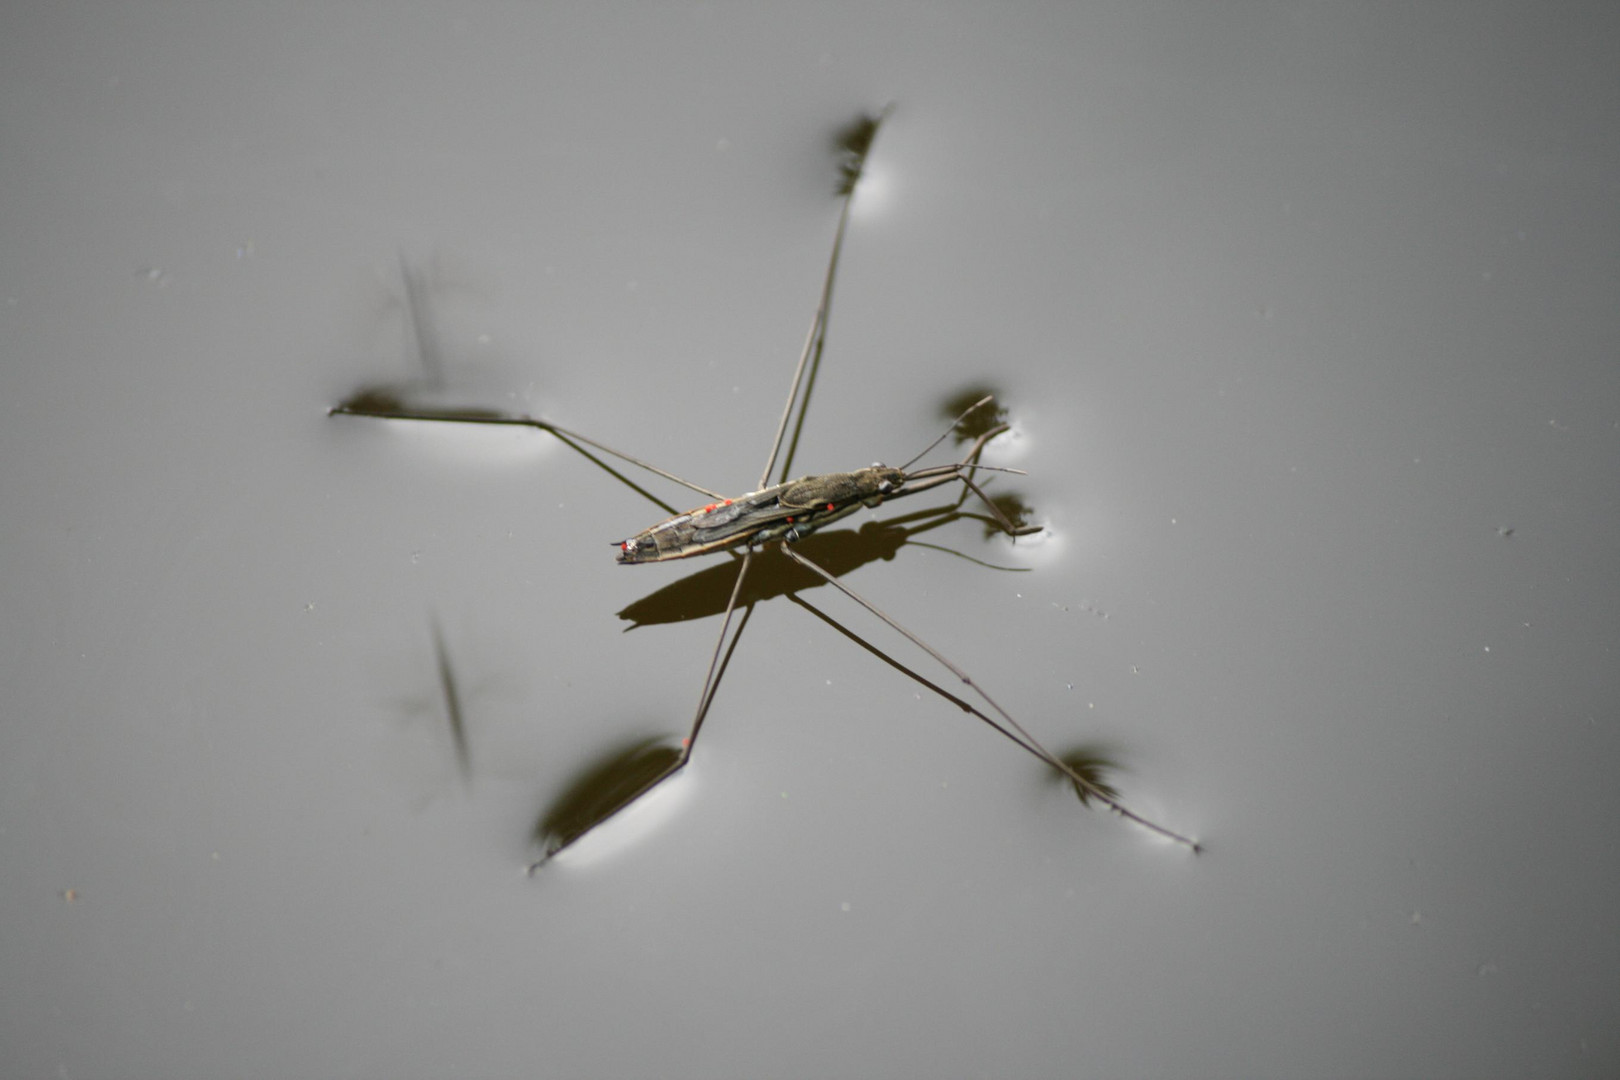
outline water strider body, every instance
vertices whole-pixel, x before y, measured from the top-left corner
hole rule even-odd
[[[865,507],[874,508],[889,499],[915,494],[959,478],[983,497],[967,473],[976,468],[993,468],[997,471],[1020,472],[976,464],[976,459],[986,441],[1008,429],[1002,424],[981,436],[963,461],[906,472],[910,464],[897,468],[878,463],[858,470],[801,477],[731,499],[724,499],[667,519],[617,543],[619,564],[636,564],[692,557],[744,545],[755,545],[775,540],[794,542]],[[985,504],[1010,534],[1039,530],[1017,530],[987,498]],[[945,434],[976,410],[994,401],[989,395],[966,410]],[[943,434],[924,454],[944,438]]]
[[[898,469],[876,465],[859,471],[809,476],[701,507],[667,519],[615,544],[620,548],[618,563],[635,564],[684,558],[771,540],[797,540],[866,506],[875,507],[907,480],[905,474]]]

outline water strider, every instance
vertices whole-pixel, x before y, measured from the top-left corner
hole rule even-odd
[[[957,479],[978,495],[1003,529],[1014,536],[1040,531],[1039,527],[1017,529],[971,479],[970,472],[980,469],[1026,475],[1020,470],[980,465],[976,461],[986,441],[1009,429],[1004,423],[981,435],[962,461],[906,473],[907,468],[934,448],[973,412],[995,400],[987,395],[968,409],[933,444],[899,468],[877,464],[851,472],[807,476],[714,503],[672,517],[614,545],[620,549],[618,563],[634,564],[672,560],[776,540],[794,542],[864,507],[873,509],[884,501],[918,493]]]
[[[848,472],[815,475],[769,484],[796,403],[802,428],[809,387],[824,341],[833,283],[854,193],[885,110],[878,117],[863,117],[842,133],[842,207],[817,308],[800,356],[773,443],[756,490],[729,498],[544,419],[478,410],[414,409],[386,392],[362,392],[330,412],[393,419],[530,426],[551,432],[566,442],[586,445],[710,497],[712,503],[671,517],[615,544],[620,564],[637,565],[740,549],[737,572],[688,733],[677,748],[638,744],[610,769],[617,774],[599,785],[593,777],[572,825],[555,824],[549,816],[540,826],[547,835],[544,856],[530,867],[530,873],[680,771],[690,759],[728,657],[747,619],[732,633],[733,616],[755,553],[769,543],[854,601],[928,654],[989,707],[991,715],[913,673],[909,674],[1000,732],[1066,778],[1085,806],[1095,801],[1150,830],[1198,852],[1201,844],[1129,810],[1101,776],[1101,762],[1079,754],[1061,758],[1045,748],[957,665],[792,546],[795,542],[861,509],[958,481],[982,500],[1001,529],[1013,536],[1040,530],[1016,528],[972,479],[976,469],[1019,473],[977,463],[985,444],[1008,429],[1004,423],[984,431],[960,461],[908,471],[974,412],[992,403],[988,396],[973,404],[935,442],[900,468],[876,465]]]

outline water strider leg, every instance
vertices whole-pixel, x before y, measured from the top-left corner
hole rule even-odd
[[[413,409],[393,402],[377,405],[362,402],[341,404],[328,409],[328,415],[349,415],[384,419],[488,425],[524,426],[550,432],[564,439],[582,443],[697,492],[718,499],[724,499],[724,495],[700,486],[640,459],[544,419],[521,415],[508,415],[478,410],[458,410],[436,411],[429,409]]]
[[[886,497],[885,501],[925,491],[959,479],[965,487],[954,505],[958,508],[965,502],[969,489],[980,498],[1000,528],[1013,537],[1043,532],[1043,526],[1016,527],[973,480],[971,474],[978,469],[1024,475],[1023,470],[981,465],[977,461],[987,441],[1011,429],[1010,425],[1003,423],[980,435],[968,452],[959,462],[922,469],[908,475],[905,486],[895,493]],[[994,398],[986,397],[962,414],[949,430],[926,449],[924,455],[942,440],[970,413]]]
[[[893,108],[892,102],[875,116],[862,116],[840,133],[839,144],[845,155],[839,192],[843,200],[834,240],[817,307],[790,385],[790,393],[785,403],[771,451],[757,487],[765,488],[782,446],[790,417],[802,391],[805,398],[795,427],[794,446],[804,422],[810,384],[814,381],[814,366],[818,365],[827,325],[835,277],[856,188],[864,172],[867,156],[880,127]],[[787,481],[793,455],[792,446],[783,462],[782,481]],[[811,369],[806,380],[807,368]]]
[[[861,122],[855,135],[846,134],[845,143],[850,149],[851,159],[846,162],[842,208],[816,311],[793,374],[790,390],[758,487],[765,488],[780,451],[795,402],[800,401],[800,424],[809,401],[800,399],[806,371],[824,338],[831,293],[855,187],[868,149],[887,108],[879,117]],[[752,546],[742,554],[737,574],[702,687],[699,702],[688,733],[676,758],[610,813],[547,854],[529,868],[531,874],[563,850],[679,772],[691,758],[699,734],[718,687],[719,677],[724,668],[722,657],[734,649],[741,634],[741,625],[727,648],[727,638],[753,554]],[[626,455],[546,423],[530,421],[535,426],[565,434],[714,497],[723,498]]]
[[[741,635],[741,624],[727,648],[727,639],[737,604],[754,552],[751,547],[742,556],[720,631],[713,650],[689,733],[682,741],[680,750],[668,766],[650,778],[618,805],[564,842],[548,849],[540,859],[529,866],[528,871],[531,877],[551,859],[576,843],[602,824],[650,793],[662,783],[677,774],[692,757],[696,741],[718,686],[720,676]]]
[[[1122,816],[1162,836],[1184,845],[1196,853],[1202,851],[1199,842],[1160,825],[1127,808],[1120,800],[1049,751],[1005,710],[960,667],[863,597],[842,583],[834,576],[784,543],[780,547],[783,553],[815,573],[925,652],[949,671],[984,701],[1006,726],[1019,735],[1017,742],[1048,765],[1064,774],[1078,789]],[[1007,730],[973,710],[976,714],[1007,734]]]

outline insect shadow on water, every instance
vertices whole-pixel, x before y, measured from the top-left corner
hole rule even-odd
[[[689,761],[730,659],[758,600],[784,595],[889,665],[983,722],[1047,765],[1088,806],[1095,803],[1197,853],[1202,845],[1127,808],[1105,776],[1116,767],[1105,752],[1089,745],[1056,755],[1040,743],[963,669],[838,579],[849,570],[877,558],[889,558],[912,536],[961,517],[978,517],[989,530],[1017,536],[1042,530],[1023,524],[1029,509],[1013,496],[992,500],[975,477],[981,471],[1022,474],[1017,470],[979,464],[984,445],[1009,430],[990,393],[968,393],[948,404],[956,417],[946,432],[901,467],[875,465],[853,471],[787,479],[822,356],[836,273],[852,201],[884,113],[859,119],[840,133],[842,206],[820,295],[757,490],[729,498],[547,420],[479,408],[419,408],[388,388],[364,388],[329,412],[387,419],[528,426],[549,432],[667,512],[670,517],[614,544],[620,564],[634,565],[729,551],[734,565],[705,570],[657,591],[620,612],[632,627],[720,613],[722,620],[687,735],[676,746],[657,739],[623,744],[585,771],[537,822],[535,841],[545,849],[531,873],[678,773]],[[915,645],[953,676],[969,697],[958,696],[883,653],[810,603],[800,592],[828,584]],[[955,482],[963,485],[954,504],[865,526],[858,532],[820,533],[822,529],[856,512]],[[705,495],[711,502],[680,514],[591,451],[595,450]],[[971,446],[959,459],[943,465],[912,467],[951,435]],[[786,557],[765,574],[750,575],[756,553],[771,544]],[[969,493],[977,497],[984,515],[962,510]],[[780,457],[782,479],[769,483]]]
[[[464,785],[469,782],[472,774],[471,753],[465,718],[465,711],[454,666],[451,661],[437,617],[431,617],[430,622],[435,662],[449,735],[452,743],[458,773]]]

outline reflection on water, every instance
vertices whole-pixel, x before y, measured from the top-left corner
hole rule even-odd
[[[960,417],[954,429],[954,440],[960,445],[979,438],[988,432],[1008,422],[1007,411],[997,390],[986,383],[974,383],[942,398],[936,409],[936,414],[945,419]],[[967,412],[977,402],[988,397],[995,398],[994,406]]]
[[[1082,804],[1089,807],[1097,794],[1113,800],[1120,797],[1120,791],[1105,778],[1111,772],[1118,771],[1119,767],[1113,757],[1098,744],[1093,743],[1076,746],[1057,756],[1069,771],[1053,770],[1053,778],[1072,787]]]
[[[471,781],[471,758],[465,716],[454,670],[445,645],[438,620],[435,616],[430,621],[437,670],[458,771],[464,784]]]
[[[681,764],[682,750],[665,739],[652,736],[606,752],[579,772],[576,778],[542,813],[533,829],[532,838],[544,855],[529,868],[532,874],[555,855],[635,801],[670,774]]]
[[[842,198],[852,194],[863,173],[867,158],[880,126],[894,108],[891,103],[875,115],[861,115],[834,134],[833,147],[840,156],[840,179],[836,192]]]

